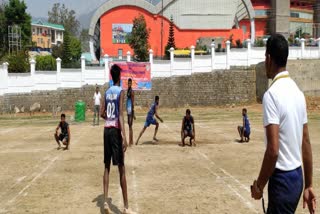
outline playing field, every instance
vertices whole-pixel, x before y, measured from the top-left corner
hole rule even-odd
[[[250,186],[259,173],[265,147],[263,142],[262,111],[262,105],[247,106],[249,118],[251,123],[251,141],[247,143],[237,143],[238,135],[236,128],[242,122],[241,107],[229,108],[190,108],[195,119],[197,147],[184,147],[178,146],[180,139],[181,120],[185,112],[185,108],[173,109],[160,109],[160,114],[165,122],[160,125],[158,136],[160,141],[154,145],[152,141],[154,127],[147,129],[140,141],[140,145],[128,149],[125,159],[129,201],[129,207],[138,213],[153,214],[159,213],[163,214],[216,213],[262,213],[261,201],[253,201],[250,194]],[[102,179],[104,167],[103,160],[103,126],[92,126],[92,115],[88,117],[87,122],[79,124],[70,121],[70,113],[66,113],[72,134],[70,151],[56,150],[56,144],[53,138],[53,134],[60,118],[53,118],[48,115],[37,115],[32,118],[26,115],[13,117],[0,115],[0,213],[103,213],[103,198]],[[314,167],[314,187],[318,197],[320,194],[319,180],[320,170],[320,113],[309,112],[309,127],[312,143]],[[117,167],[112,167],[109,194],[111,201],[111,207],[114,213],[120,213],[123,209],[123,204]],[[137,114],[137,119],[134,123],[134,140],[143,126],[147,109],[138,109]],[[300,203],[297,213],[308,213]],[[126,130],[128,135],[128,126]]]

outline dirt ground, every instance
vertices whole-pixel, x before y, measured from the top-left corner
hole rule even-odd
[[[242,122],[241,113],[242,106],[223,108],[191,108],[196,124],[196,133],[197,147],[179,147],[181,122],[185,109],[160,109],[160,114],[165,121],[160,126],[158,137],[160,141],[156,143],[151,142],[154,127],[148,128],[141,140],[139,145],[128,149],[125,159],[129,201],[129,207],[138,213],[151,214],[228,213],[262,213],[261,201],[254,201],[250,195],[250,186],[259,173],[265,147],[263,141],[264,134],[262,124],[262,105],[247,106],[252,129],[251,139],[249,143],[239,143],[235,140],[239,139],[236,127]],[[67,115],[72,135],[70,151],[58,151],[53,137],[54,130],[60,118],[53,118],[49,115],[37,115],[32,117],[19,115],[15,117],[4,115],[0,116],[0,213],[102,213],[103,199],[102,179],[104,167],[103,162],[103,126],[92,126],[92,114],[88,115],[87,121],[83,123],[77,123],[70,121],[71,111]],[[313,147],[314,173],[313,179],[315,190],[319,198],[320,150],[319,112],[309,111],[309,129]],[[112,167],[109,194],[111,201],[111,207],[114,213],[121,213],[123,206],[117,167]],[[134,140],[142,129],[147,109],[140,109],[137,113],[137,119],[134,123]],[[303,210],[301,201],[296,213],[309,213]],[[267,205],[267,192],[265,197]],[[128,135],[128,126],[126,130]]]

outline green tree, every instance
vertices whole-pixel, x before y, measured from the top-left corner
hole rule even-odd
[[[52,55],[54,58],[58,58],[62,59],[63,53],[63,45],[53,45],[52,48]]]
[[[80,34],[81,48],[83,52],[88,52],[90,51],[89,42],[90,39],[89,34],[89,30],[87,29],[82,29],[81,33]]]
[[[78,61],[80,59],[82,51],[81,44],[80,40],[75,37],[70,37],[70,49],[72,60],[73,61]]]
[[[64,41],[62,45],[63,47],[62,58],[62,62],[63,64],[67,64],[72,62],[71,45],[71,41],[70,34],[66,31],[64,35]]]
[[[134,18],[133,23],[133,27],[131,35],[128,38],[129,44],[130,46],[134,51],[135,56],[136,60],[141,61],[147,61],[148,57],[148,53],[149,43],[148,41],[150,33],[150,29],[147,28],[146,20],[145,20],[144,16],[140,14],[139,16]]]
[[[165,55],[168,59],[170,56],[170,52],[168,51],[172,46],[175,49],[176,48],[175,44],[174,27],[174,23],[172,15],[170,19],[169,32],[168,41],[166,46],[165,47]]]
[[[45,56],[37,56],[36,59],[36,70],[45,71],[56,71],[56,60],[52,55],[49,55]]]
[[[9,63],[8,70],[9,73],[25,73],[30,71],[30,66],[28,60],[28,53],[24,51],[20,51],[20,52],[10,55],[9,54],[6,58],[6,61]]]
[[[5,30],[7,35],[8,30],[8,26],[13,25],[17,25],[21,28],[22,44],[23,46],[30,45],[31,43],[31,17],[27,12],[26,14],[27,7],[24,1],[16,0],[9,0],[9,2],[5,5],[4,10],[6,23]]]
[[[69,32],[72,36],[78,36],[80,24],[76,17],[76,12],[73,10],[68,10],[70,9],[66,8],[64,4],[61,5],[60,3],[54,3],[53,7],[52,7],[51,11],[48,11],[48,22],[55,24],[59,24],[64,26],[65,30],[65,31]]]

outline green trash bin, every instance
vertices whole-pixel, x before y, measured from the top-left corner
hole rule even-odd
[[[81,122],[85,121],[86,104],[86,103],[80,100],[76,102],[75,107],[75,121],[77,122]]]

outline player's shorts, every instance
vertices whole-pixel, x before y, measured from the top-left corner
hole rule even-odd
[[[148,118],[147,116],[146,121],[144,127],[149,127],[152,123],[152,125],[156,125],[157,123],[156,119],[152,117],[153,118]]]
[[[186,137],[192,137],[193,134],[192,130],[186,130],[185,128],[184,133]]]
[[[247,132],[245,129],[244,133],[244,137],[249,137],[250,136],[250,132]],[[242,126],[239,126],[240,128],[241,133],[243,131],[243,127]]]
[[[269,180],[268,191],[268,207],[267,214],[294,214],[298,205],[299,201],[303,188],[303,178],[301,166],[296,169],[291,171],[282,171],[278,169],[275,169],[272,175]]]
[[[122,166],[124,165],[124,155],[122,143],[122,139],[121,130],[116,128],[104,128],[104,162],[106,166],[109,166],[111,162],[111,157],[113,165],[117,165]]]
[[[58,138],[59,138],[59,141],[63,142],[65,139],[65,142],[68,142],[68,138],[69,140],[68,135],[60,134]]]

